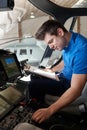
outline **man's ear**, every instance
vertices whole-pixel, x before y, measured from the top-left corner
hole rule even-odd
[[[58,36],[64,36],[64,31],[60,28],[58,28],[57,31]]]

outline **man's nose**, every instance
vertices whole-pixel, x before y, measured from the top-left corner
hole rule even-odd
[[[52,45],[54,44],[51,44],[49,46],[51,50],[54,46]]]

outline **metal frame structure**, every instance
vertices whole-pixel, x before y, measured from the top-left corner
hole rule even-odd
[[[39,9],[48,14],[54,17],[54,19],[57,19],[64,24],[67,19],[74,16],[87,16],[87,8],[70,8],[64,7],[57,5],[54,3],[48,0],[40,0],[42,1],[38,0],[27,0],[30,2]]]

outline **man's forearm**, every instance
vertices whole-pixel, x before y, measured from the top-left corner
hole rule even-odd
[[[51,113],[51,115],[55,113],[68,105],[73,102],[76,98],[80,96],[80,93],[76,92],[79,90],[75,91],[77,90],[72,90],[70,87],[57,101],[50,106],[48,107],[50,108],[48,108]]]
[[[64,65],[64,62],[62,60],[60,63],[52,68],[50,69],[54,72],[59,71],[59,72],[63,69]]]

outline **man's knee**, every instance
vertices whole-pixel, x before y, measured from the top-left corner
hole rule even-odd
[[[19,123],[18,126],[17,124],[13,130],[43,130],[31,124],[27,123]]]

